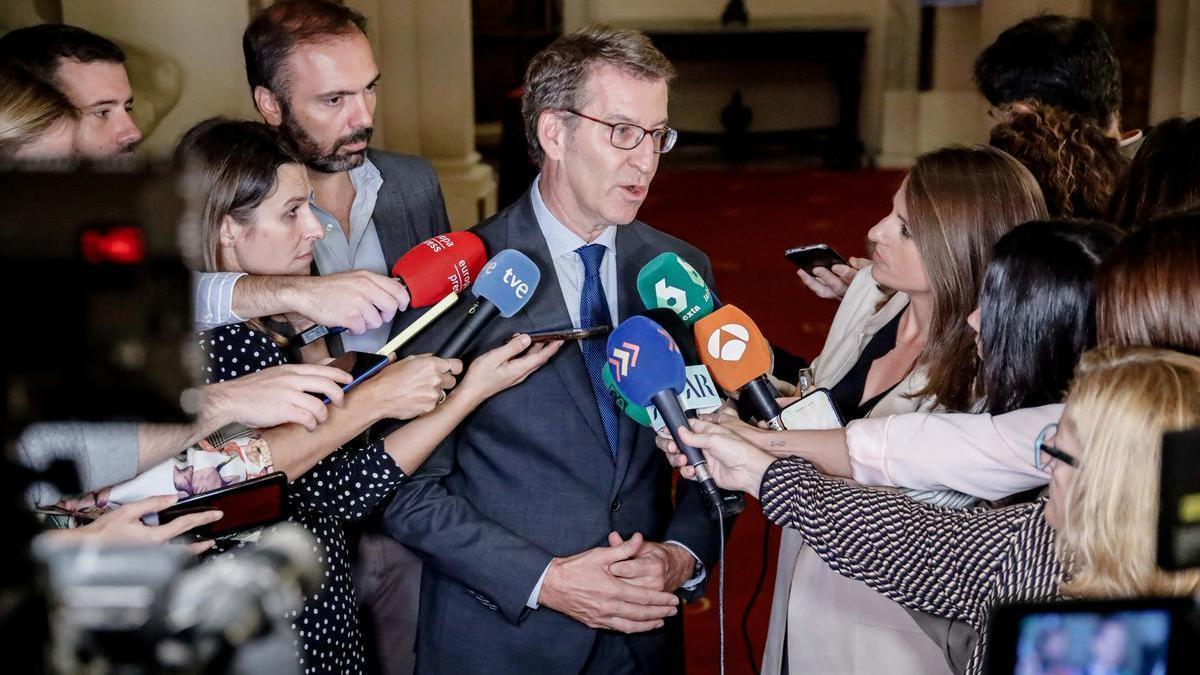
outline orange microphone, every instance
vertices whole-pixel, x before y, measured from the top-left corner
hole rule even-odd
[[[700,358],[720,387],[728,391],[737,391],[740,397],[746,397],[756,417],[766,422],[771,429],[779,431],[784,429],[780,416],[782,411],[775,399],[767,377],[772,365],[772,353],[768,343],[752,320],[736,306],[725,305],[695,323],[694,333]]]

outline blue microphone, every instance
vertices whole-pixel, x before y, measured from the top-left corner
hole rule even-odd
[[[540,271],[536,264],[525,255],[515,250],[507,249],[498,253],[485,264],[482,271],[471,287],[471,291],[477,299],[469,308],[459,327],[435,354],[442,358],[459,358],[474,339],[497,314],[508,319],[522,309],[531,298],[540,280]]]
[[[686,369],[678,345],[662,327],[645,317],[633,316],[622,323],[609,335],[606,352],[614,381],[619,390],[636,405],[647,407],[653,404],[665,422],[670,434],[695,470],[702,490],[713,507],[720,510],[722,501],[703,455],[700,450],[683,442],[678,433],[678,428],[689,424],[678,398],[685,385]]]

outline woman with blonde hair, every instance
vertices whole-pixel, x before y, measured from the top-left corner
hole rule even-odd
[[[62,94],[18,69],[10,67],[0,72],[0,157],[21,160],[32,160],[68,157],[74,154],[74,136],[78,113]]]
[[[1060,422],[1050,425],[1033,446],[1034,461],[1051,472],[1049,495],[1034,502],[997,509],[950,510],[923,504],[892,493],[855,486],[823,476],[804,459],[777,459],[717,425],[697,420],[681,439],[703,450],[717,485],[759,495],[765,515],[778,525],[794,529],[834,569],[845,577],[856,579],[910,609],[962,621],[981,632],[991,607],[1001,601],[1036,601],[1064,597],[1115,597],[1194,594],[1200,587],[1200,572],[1167,573],[1153,564],[1162,433],[1200,426],[1200,357],[1149,347],[1095,349],[1083,357]],[[689,479],[695,474],[670,440],[661,442],[671,461]],[[982,632],[965,671],[979,674],[988,635]]]
[[[993,147],[950,147],[920,156],[893,198],[893,209],[867,234],[875,246],[873,261],[856,275],[840,306],[820,355],[813,361],[814,385],[829,389],[845,421],[884,417],[921,410],[972,411],[976,402],[975,382],[980,366],[973,333],[965,320],[975,307],[994,245],[1006,232],[1026,221],[1045,219],[1046,209],[1036,180],[1018,161]],[[895,672],[930,673],[945,669],[943,657],[904,610],[868,588],[834,574],[794,533],[785,532],[781,542],[770,626],[763,661],[764,673],[781,672],[785,658],[791,675],[831,672],[875,672],[883,662]],[[963,507],[976,501],[971,496],[947,490],[908,491],[909,496],[941,505]],[[870,653],[880,661],[858,664],[860,626],[871,625]],[[898,670],[893,655],[917,654]]]

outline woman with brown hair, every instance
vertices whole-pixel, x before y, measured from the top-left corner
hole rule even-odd
[[[69,157],[75,153],[74,136],[78,114],[74,108],[61,93],[15,68],[9,67],[0,72],[0,157],[21,160],[36,160]]]
[[[1200,209],[1200,117],[1187,120],[1177,117],[1158,124],[1150,131],[1130,164],[1126,176],[1113,199],[1110,211],[1110,221],[1125,230],[1131,231],[1155,219]]]
[[[1048,427],[1031,450],[1034,461],[1051,469],[1049,497],[1000,509],[948,510],[922,504],[888,492],[854,486],[821,475],[809,462],[798,458],[777,459],[717,425],[698,420],[682,432],[682,440],[703,450],[713,477],[720,486],[758,495],[765,515],[773,522],[796,532],[838,573],[864,584],[908,608],[967,623],[982,634],[966,666],[966,673],[980,673],[988,635],[982,631],[990,608],[1001,601],[1037,601],[1065,597],[1183,596],[1200,590],[1200,572],[1161,572],[1154,563],[1161,439],[1163,432],[1200,426],[1200,358],[1173,351],[1144,347],[1094,349],[1082,358],[1060,422]],[[670,460],[689,479],[695,474],[671,442],[663,441]],[[909,670],[910,654],[876,671],[893,673]]]
[[[1004,233],[1023,222],[1046,218],[1040,189],[1028,170],[1006,153],[984,146],[973,148],[948,148],[921,156],[893,198],[893,211],[868,232],[875,247],[873,263],[857,274],[839,308],[820,356],[813,363],[815,385],[829,389],[845,420],[876,418],[919,410],[969,411],[975,402],[974,381],[979,368],[973,333],[965,321],[976,303],[993,246]],[[917,653],[918,663],[909,662],[908,672],[937,672],[945,669],[944,660],[903,609],[869,589],[835,574],[793,533],[785,532],[781,545],[770,629],[764,660],[764,673],[779,672],[786,657],[791,675],[812,672],[854,672],[857,625],[872,624],[872,652],[885,661],[892,655]],[[963,507],[975,499],[952,491],[924,491],[910,495],[939,505]],[[859,665],[860,672],[873,672],[872,665]]]
[[[1127,162],[1121,153],[1119,141],[1112,137],[1095,119],[1035,101],[1009,103],[999,110],[1003,120],[991,130],[990,144],[1010,154],[1028,168],[1041,186],[1049,213],[1053,217],[1104,218],[1108,211],[1108,204],[1124,173]]]
[[[1101,264],[1096,282],[1097,304],[1097,340],[1100,345],[1151,345],[1200,355],[1200,262],[1200,214],[1188,214],[1150,223],[1124,239]]]

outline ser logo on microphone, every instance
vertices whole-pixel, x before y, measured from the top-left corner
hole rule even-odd
[[[706,345],[708,353],[711,357],[719,360],[733,362],[739,361],[745,353],[750,335],[749,329],[741,325],[732,323],[723,325],[711,334]]]

